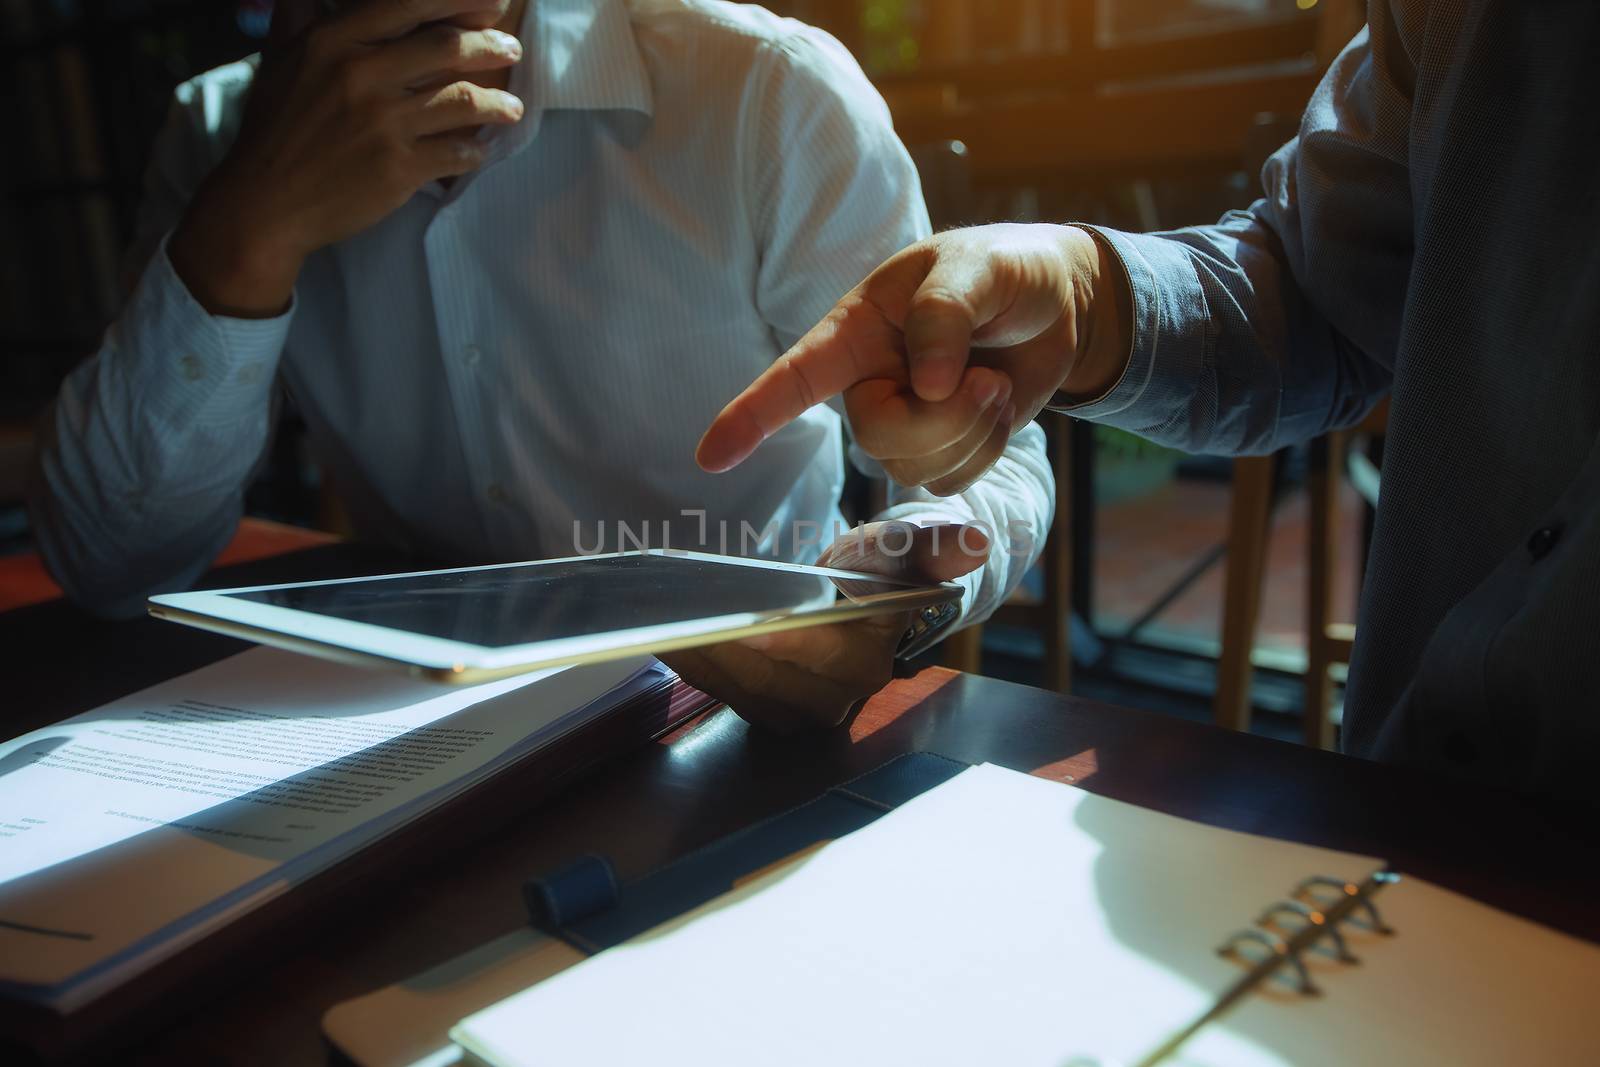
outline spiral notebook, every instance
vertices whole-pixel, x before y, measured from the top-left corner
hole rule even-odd
[[[855,831],[463,1020],[451,1033],[467,1062],[517,1067],[597,1063],[708,1064],[1005,1064],[1064,1066],[1168,1064],[1265,1067],[1357,1063],[1600,1063],[1600,1025],[1591,1003],[1600,982],[1600,948],[1390,871],[1381,860],[1212,828],[989,765],[969,768]]]

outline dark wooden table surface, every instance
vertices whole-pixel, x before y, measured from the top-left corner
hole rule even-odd
[[[518,887],[524,878],[589,850],[610,855],[623,877],[632,877],[907,751],[925,749],[970,762],[986,761],[1077,783],[1092,791],[1220,826],[1383,856],[1407,872],[1598,941],[1600,917],[1591,906],[1600,883],[1600,838],[1582,817],[1501,791],[1493,781],[1447,781],[1163,716],[1118,708],[975,676],[930,669],[890,684],[845,730],[779,739],[753,731],[724,710],[624,756],[534,806],[505,800],[492,829],[433,841],[400,878],[327,901],[311,917],[215,971],[203,994],[164,1008],[162,1028],[114,1056],[117,1063],[287,1064],[325,1061],[331,1056],[320,1035],[319,1018],[330,1005],[408,976],[514,928],[524,920]],[[12,736],[238,650],[240,643],[155,621],[96,623],[58,602],[0,615],[0,638],[7,688],[0,734]],[[231,569],[213,578],[223,585],[384,569],[382,565],[340,549],[320,549]]]

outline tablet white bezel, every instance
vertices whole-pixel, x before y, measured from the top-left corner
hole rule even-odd
[[[152,616],[265,644],[340,661],[403,669],[442,682],[468,685],[542,668],[609,660],[642,653],[660,653],[742,637],[864,617],[892,610],[910,610],[946,603],[963,595],[954,583],[915,585],[890,577],[771,561],[674,550],[651,549],[545,560],[329,580],[252,586],[152,596],[147,607]],[[770,611],[733,613],[678,623],[648,626],[499,647],[456,641],[242,599],[231,594],[404,578],[422,575],[504,569],[643,555],[688,559],[735,566],[865,580],[904,587],[904,591],[879,594],[773,616]]]

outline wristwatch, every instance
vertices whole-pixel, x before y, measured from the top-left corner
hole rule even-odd
[[[895,653],[896,660],[909,660],[925,651],[937,642],[944,632],[960,615],[959,601],[948,601],[941,604],[928,606],[918,610],[903,635]]]

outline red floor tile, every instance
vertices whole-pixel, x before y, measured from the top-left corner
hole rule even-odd
[[[1170,481],[1151,492],[1106,506],[1099,511],[1096,545],[1095,595],[1099,626],[1114,633],[1150,606],[1181,577],[1195,559],[1226,539],[1230,487],[1226,484],[1184,479]],[[1259,647],[1294,653],[1303,652],[1307,517],[1305,493],[1297,489],[1282,501],[1275,512],[1257,638]],[[1157,640],[1164,636],[1188,643],[1218,641],[1225,563],[1220,560],[1150,625],[1146,633]],[[1359,495],[1345,485],[1340,516],[1343,531],[1335,585],[1336,619],[1353,621],[1362,515]]]

